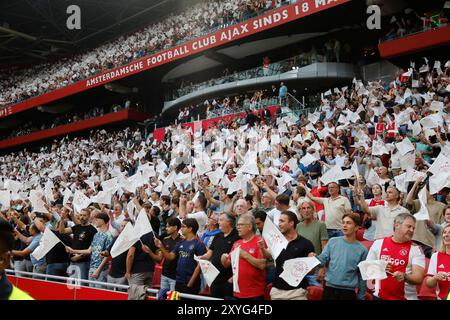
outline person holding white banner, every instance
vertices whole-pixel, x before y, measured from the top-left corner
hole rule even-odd
[[[426,202],[425,206],[429,216],[429,220],[418,220],[416,223],[416,227],[414,232],[413,241],[414,241],[420,244],[424,253],[427,258],[431,258],[432,252],[436,252],[438,248],[433,249],[436,240],[435,236],[428,225],[433,224],[441,224],[444,220],[444,210],[446,206],[442,202],[436,201],[433,195],[426,189],[425,192],[426,198]],[[407,207],[412,214],[420,213],[421,209],[420,196],[418,200],[418,190],[420,187],[427,188],[426,184],[424,185],[422,176],[415,181],[415,182],[406,198]]]
[[[342,227],[343,237],[335,237],[330,239],[323,252],[317,258],[321,263],[322,266],[328,266],[325,278],[326,284],[323,295],[323,300],[364,300],[366,289],[366,281],[363,281],[358,267],[359,262],[366,260],[368,251],[360,242],[356,240],[356,234],[361,224],[361,220],[359,215],[352,212],[345,214],[342,220]],[[308,256],[317,256],[312,251]]]
[[[395,217],[393,226],[394,232],[393,236],[376,240],[371,247],[366,260],[385,260],[389,262],[386,269],[388,277],[383,280],[377,280],[375,286],[374,298],[382,300],[417,300],[417,293],[416,286],[421,284],[423,279],[425,264],[425,257],[418,245],[414,244],[412,240],[415,228],[416,220],[414,216],[408,213],[401,213]]]
[[[306,294],[307,294],[306,288],[308,284],[307,278],[302,279],[300,283],[295,287],[289,284],[280,276],[284,270],[283,266],[287,260],[298,258],[307,257],[309,253],[314,251],[314,246],[310,241],[297,233],[296,228],[299,221],[296,214],[290,211],[283,211],[280,216],[278,226],[281,232],[289,242],[287,246],[279,255],[275,261],[276,269],[276,274],[270,294],[272,300],[307,300]],[[264,241],[260,240],[258,243],[259,248],[267,259],[272,253],[264,248]]]
[[[234,299],[239,300],[264,300],[264,292],[266,284],[265,280],[266,276],[265,272],[266,264],[266,260],[263,255],[258,244],[262,238],[255,235],[256,227],[255,218],[250,214],[244,214],[239,217],[237,225],[238,234],[242,239],[235,242],[232,249],[229,254],[222,255],[222,263],[225,268],[229,268],[232,262],[231,257],[234,251],[239,249],[238,274],[233,274],[233,280],[238,283],[239,292],[233,291]]]

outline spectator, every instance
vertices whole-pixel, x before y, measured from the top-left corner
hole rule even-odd
[[[66,247],[67,252],[73,254],[90,255],[89,280],[91,281],[106,282],[107,278],[107,266],[108,258],[100,256],[102,252],[107,250],[111,246],[112,240],[112,235],[108,230],[109,216],[105,213],[99,212],[95,214],[93,221],[98,231],[94,236],[91,244],[88,249],[74,249],[70,247]],[[94,283],[89,285],[93,287],[99,288],[102,286]]]
[[[368,217],[375,221],[376,218],[376,229],[375,238],[379,239],[387,237],[392,236],[393,232],[392,227],[394,220],[396,216],[402,213],[410,213],[407,209],[403,207],[399,204],[400,198],[400,192],[394,187],[388,187],[386,194],[386,202],[384,206],[368,207],[365,201],[363,201],[363,195],[362,191],[359,191],[359,196],[358,203],[362,204],[361,206],[364,213],[368,215]]]
[[[341,196],[339,186],[337,183],[333,182],[328,184],[328,188],[330,196],[329,198],[323,198],[314,196],[301,184],[305,189],[307,191],[307,195],[311,200],[324,205],[325,222],[327,229],[329,239],[336,237],[342,236],[343,234],[339,227],[339,221],[342,221],[343,216],[347,211],[351,210],[351,206],[348,198]]]
[[[379,299],[384,300],[417,300],[417,293],[416,286],[422,284],[425,266],[425,258],[419,246],[413,244],[412,239],[414,233],[416,220],[410,213],[401,213],[394,218],[394,233],[392,237],[388,237],[376,240],[371,247],[366,260],[377,260],[381,259],[388,262],[387,270],[389,276],[385,279],[376,281],[374,296]]]
[[[62,218],[62,219],[59,225],[59,233],[64,234],[73,235],[73,238],[71,247],[76,250],[85,250],[90,248],[94,237],[97,232],[96,228],[90,223],[90,219],[91,213],[88,208],[81,210],[79,217],[79,224],[75,224],[74,226],[66,228],[64,227],[68,220],[68,217]],[[88,280],[90,264],[90,254],[70,254],[70,265],[77,267],[80,272],[81,279]]]
[[[330,239],[323,252],[317,257],[323,266],[328,265],[325,279],[326,283],[323,295],[323,300],[362,300],[365,298],[366,284],[362,279],[357,265],[366,259],[368,251],[365,247],[356,240],[356,233],[360,226],[360,218],[357,214],[351,213],[346,213],[342,220],[342,230],[344,235],[341,237],[334,237]],[[355,289],[358,289],[357,294]]]
[[[10,283],[6,275],[5,270],[10,267],[11,253],[13,250],[14,241],[13,230],[12,226],[5,220],[0,218],[0,300],[34,300],[27,293],[17,288]]]
[[[225,268],[231,267],[231,253],[238,248],[240,249],[238,275],[233,275],[233,277],[238,277],[238,285],[240,292],[233,292],[234,299],[238,300],[243,299],[261,300],[264,298],[265,280],[265,274],[266,262],[260,249],[258,243],[262,239],[254,234],[256,226],[254,217],[250,214],[244,214],[239,216],[237,225],[238,233],[242,240],[237,240],[234,244],[230,254],[223,254],[221,260]]]
[[[211,294],[213,297],[225,299],[231,299],[233,295],[233,288],[229,280],[233,276],[231,267],[225,267],[221,262],[221,258],[223,254],[228,254],[231,250],[235,242],[240,239],[237,231],[234,226],[235,222],[235,217],[228,213],[222,213],[219,218],[219,227],[221,232],[215,236],[205,255],[202,256],[201,259],[208,260],[219,270],[219,274],[211,285]]]
[[[282,278],[280,276],[283,271],[283,265],[288,260],[298,258],[307,257],[310,252],[314,251],[313,244],[307,239],[298,234],[296,230],[298,219],[296,214],[290,211],[283,211],[280,216],[279,223],[279,229],[289,242],[286,248],[280,253],[275,262],[276,268],[276,274],[270,294],[272,300],[307,300],[307,293],[306,288],[308,283],[306,278],[301,281],[296,287],[292,287]],[[264,249],[264,241],[261,240],[257,243],[260,249],[266,257],[270,257],[271,253]]]
[[[159,239],[155,239],[155,243],[158,248],[160,248],[165,258],[170,261],[177,259],[176,278],[175,290],[183,293],[198,294],[200,291],[200,269],[197,263],[194,259],[194,255],[200,256],[206,253],[206,248],[204,244],[198,240],[197,235],[199,224],[195,218],[187,218],[182,223],[181,230],[185,239],[177,243],[173,250],[169,253],[164,247]]]
[[[437,296],[439,300],[444,300],[447,298],[450,287],[450,282],[448,277],[450,266],[449,260],[450,250],[450,224],[448,224],[443,228],[441,237],[442,241],[441,247],[438,252],[433,253],[430,262],[427,273],[426,284],[429,288],[436,288]]]
[[[170,252],[177,246],[179,242],[183,241],[183,237],[179,233],[181,226],[181,221],[176,217],[172,217],[167,220],[166,225],[166,230],[167,236],[162,240],[162,244],[167,252]],[[176,278],[176,274],[177,262],[173,260],[165,259],[163,265],[161,278],[160,289],[162,290],[167,289],[173,291],[175,290]]]

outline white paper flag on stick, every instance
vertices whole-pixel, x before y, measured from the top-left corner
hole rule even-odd
[[[355,160],[351,166],[351,167],[350,171],[351,169],[354,173],[356,177],[360,176],[359,170],[357,162],[357,160]]]
[[[211,286],[213,282],[219,274],[220,273],[219,271],[210,261],[201,259],[194,255],[194,259],[199,262],[200,267],[206,282],[208,286]]]
[[[232,251],[230,255],[232,271],[233,273],[233,292],[239,293],[240,291],[238,283],[239,267],[240,251],[240,247],[238,246]]]
[[[416,157],[415,152],[411,152],[406,154],[402,157],[402,161],[400,161],[400,165],[402,170],[406,170],[415,166],[415,159]]]
[[[361,273],[362,278],[364,281],[369,280],[382,280],[387,278],[386,269],[388,262],[384,260],[367,260],[365,261],[361,261],[358,265],[359,268]]]
[[[371,187],[372,186],[380,183],[380,179],[377,173],[372,169],[370,169],[367,179],[366,178],[367,185]]]
[[[398,143],[395,145],[396,147],[399,151],[402,156],[403,156],[409,152],[415,150],[414,146],[410,141],[408,138],[404,138],[400,143]]]
[[[47,227],[44,232],[42,237],[39,243],[39,246],[34,250],[32,254],[35,259],[38,260],[42,259],[54,246],[60,242],[60,239]]]
[[[33,212],[48,213],[48,211],[45,207],[45,203],[42,199],[42,198],[44,195],[45,194],[41,191],[37,190],[31,190],[30,193],[30,198],[29,198],[33,208]]]
[[[397,189],[401,192],[407,193],[406,178],[406,173],[403,173],[403,174],[395,176],[394,178],[395,184]]]
[[[272,256],[275,261],[280,253],[287,247],[288,243],[287,239],[284,236],[271,220],[272,219],[266,219],[263,230],[262,235],[268,246],[272,252]]]
[[[0,193],[0,200],[1,210],[6,210],[10,208],[11,194],[12,193],[8,190],[1,190]]]
[[[448,186],[450,179],[450,171],[446,171],[448,172],[444,172],[437,175],[434,174],[430,177],[429,182],[430,190],[430,194],[435,194],[439,192],[444,188],[450,186]]]
[[[12,180],[8,179],[7,178],[4,182],[4,188],[13,192],[13,193],[17,193],[23,189],[23,184],[17,181]]]
[[[120,233],[113,246],[110,253],[112,257],[113,258],[114,258],[126,251],[134,245],[134,244],[140,239],[135,236],[133,224],[129,222],[125,226],[121,233]]]
[[[426,206],[427,204],[427,192],[426,186],[419,191],[418,195],[418,199],[420,203],[420,210],[415,214],[414,215],[417,220],[430,220],[430,218],[428,210]]]
[[[432,174],[434,175],[439,175],[443,173],[450,172],[450,158],[446,157],[443,152],[440,152],[438,156],[428,170],[428,172],[434,173]]]
[[[76,190],[74,195],[73,202],[74,207],[77,212],[81,212],[81,211],[89,206],[91,202],[91,199],[85,196],[81,191],[77,190]]]
[[[297,287],[308,273],[315,267],[321,263],[316,257],[307,257],[305,258],[298,258],[287,260],[284,263],[283,267],[283,271],[279,276],[286,281],[289,285],[293,287]]]
[[[63,206],[65,206],[69,200],[72,195],[72,191],[68,188],[67,187],[64,191],[63,196]]]
[[[332,182],[337,182],[342,179],[343,173],[343,172],[340,166],[336,165],[335,165],[324,174],[323,175],[320,179],[324,185],[327,185]]]
[[[136,220],[134,227],[134,233],[137,238],[138,239],[144,235],[151,232],[155,233],[154,232],[151,225],[145,209],[143,207],[140,212]]]
[[[92,201],[93,202],[97,202],[95,203],[110,205],[111,203],[112,193],[109,189],[109,191],[99,191],[98,193]]]
[[[406,173],[405,181],[407,182],[419,180],[417,179],[422,178],[426,176],[426,173],[418,171],[412,168],[407,168]]]

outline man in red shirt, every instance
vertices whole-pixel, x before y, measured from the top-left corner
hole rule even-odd
[[[387,268],[386,268],[388,275],[386,279],[376,281],[374,297],[383,300],[417,300],[417,295],[416,286],[421,284],[424,276],[425,262],[425,257],[420,247],[412,242],[416,221],[415,217],[408,213],[401,213],[395,217],[394,224],[394,236],[376,240],[371,247],[366,260],[384,260],[388,262]]]
[[[250,214],[244,214],[239,217],[237,225],[238,234],[242,239],[235,242],[230,253],[231,254],[222,254],[222,263],[226,269],[231,266],[231,256],[234,250],[240,247],[240,252],[238,270],[238,275],[233,275],[233,277],[238,277],[238,282],[239,292],[234,292],[233,295],[236,300],[263,300],[266,283],[265,280],[266,276],[265,272],[266,264],[266,260],[258,246],[258,241],[260,241],[261,237],[255,235],[256,228],[256,224],[254,216]]]

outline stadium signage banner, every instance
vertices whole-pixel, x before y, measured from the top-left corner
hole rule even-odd
[[[266,12],[265,14],[227,28],[219,30],[214,33],[196,39],[167,50],[140,59],[128,64],[92,77],[74,84],[34,98],[29,99],[21,103],[11,106],[10,112],[6,113],[0,114],[0,118],[38,106],[84,90],[105,84],[143,71],[148,70],[173,61],[222,45],[226,44],[238,39],[252,35],[257,33],[310,15],[352,1],[350,0],[299,0],[299,3],[293,4]]]

